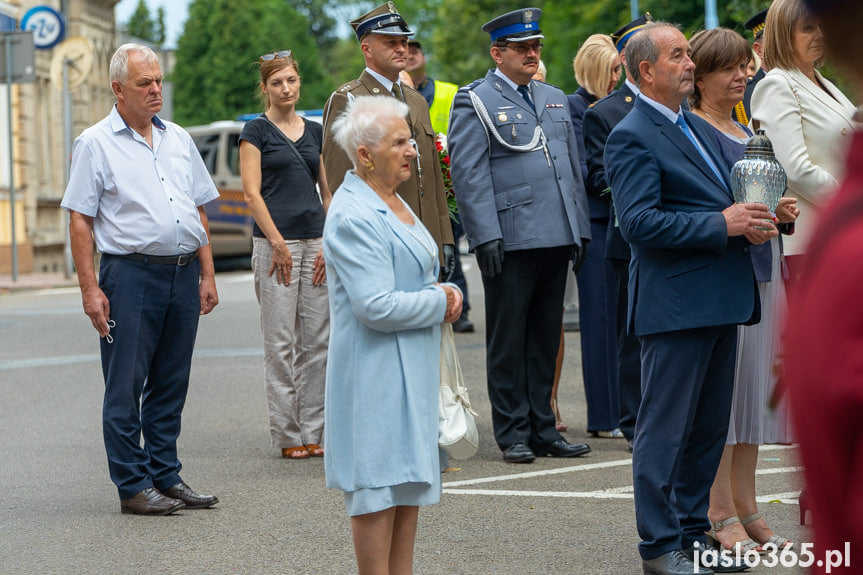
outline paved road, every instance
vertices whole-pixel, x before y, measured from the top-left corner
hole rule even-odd
[[[0,574],[347,574],[355,572],[350,532],[340,492],[325,488],[322,460],[285,461],[269,444],[258,313],[249,272],[235,271],[217,275],[221,303],[214,313],[202,319],[180,445],[184,479],[198,490],[217,493],[222,502],[211,510],[185,511],[169,517],[153,518],[121,515],[115,490],[108,477],[100,426],[102,386],[96,335],[82,311],[77,289],[15,292],[0,299]],[[493,441],[484,376],[484,349],[481,284],[473,267],[467,271],[475,306],[471,317],[480,331],[456,337],[472,400],[480,415],[480,453],[445,475],[442,503],[422,510],[416,552],[416,574],[534,574],[635,575],[640,573],[632,498],[631,459],[622,440],[587,439],[584,400],[580,376],[578,332],[569,332],[560,401],[571,441],[590,441],[593,453],[575,460],[544,458],[531,465],[505,465]],[[793,448],[765,449],[759,463],[758,490],[762,508],[777,531],[799,542],[812,539],[795,521],[800,480]],[[760,567],[750,573],[796,573],[796,569]],[[399,450],[398,438],[393,438],[392,450]]]

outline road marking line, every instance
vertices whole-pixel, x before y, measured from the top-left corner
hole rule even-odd
[[[586,498],[597,499],[634,499],[631,485],[620,488],[612,488],[604,490],[584,492],[543,491],[527,490],[523,491],[515,490],[467,489],[443,489],[443,493],[455,495],[517,496],[528,497]],[[795,491],[757,496],[755,500],[759,503],[779,503],[793,505],[799,504],[799,491]]]
[[[0,371],[22,369],[52,367],[69,364],[96,363],[101,361],[100,354],[81,355],[22,359],[18,360],[0,360]],[[194,351],[193,360],[204,358],[222,358],[263,356],[263,350],[259,348],[223,348],[221,349],[202,349]]]
[[[247,272],[249,273],[238,274],[224,279],[220,278],[220,283],[230,284],[241,283],[245,283],[252,282],[254,278],[254,272]]]
[[[786,504],[791,504],[795,505],[799,504],[799,499],[800,491],[794,491],[790,492],[786,492],[756,496],[756,502],[761,503],[767,503],[778,502]]]
[[[621,493],[609,491],[579,492],[537,491],[501,490],[465,489],[444,489],[443,493],[447,494],[464,495],[516,496],[533,497],[583,498],[606,499],[633,499],[633,494]]]
[[[759,451],[772,451],[794,449],[797,445],[779,444],[765,444],[759,446]]]
[[[631,465],[632,461],[630,457],[629,459],[587,464],[554,469],[490,477],[459,481],[447,482],[443,483],[444,488],[493,482],[509,480],[523,479],[580,471],[607,468],[627,465]]]
[[[771,468],[759,469],[755,471],[756,475],[765,475],[787,473],[800,472],[804,471],[802,466],[795,466],[793,467],[783,467]]]

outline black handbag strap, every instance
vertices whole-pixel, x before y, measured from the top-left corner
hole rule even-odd
[[[288,146],[305,170],[313,185],[318,184],[306,160],[301,155],[294,144],[281,129],[272,122],[265,114],[261,114],[261,116],[281,137],[288,145]],[[304,118],[300,117],[303,122],[307,122]]]

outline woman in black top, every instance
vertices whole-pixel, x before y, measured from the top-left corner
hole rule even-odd
[[[329,306],[321,242],[325,213],[331,197],[321,165],[322,129],[319,124],[307,121],[296,113],[301,83],[298,67],[289,50],[262,55],[259,61],[261,78],[260,93],[266,112],[246,124],[240,137],[240,167],[245,200],[255,220],[252,259],[256,294],[260,305],[265,354],[265,372],[272,442],[286,458],[299,459],[322,455],[324,388],[329,328]]]

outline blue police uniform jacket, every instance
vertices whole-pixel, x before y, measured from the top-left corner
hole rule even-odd
[[[580,172],[577,146],[566,95],[558,88],[541,82],[530,81],[535,113],[519,93],[491,70],[486,77],[460,89],[454,99],[450,117],[448,144],[451,161],[451,174],[460,217],[465,228],[470,249],[493,240],[502,239],[505,251],[510,251],[584,244],[591,238],[586,195]]]

